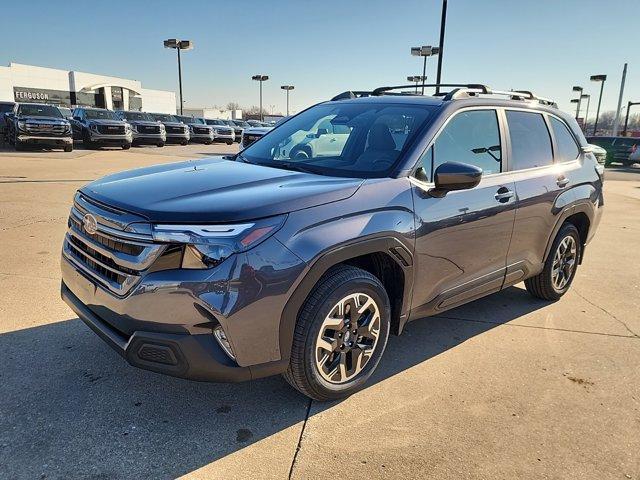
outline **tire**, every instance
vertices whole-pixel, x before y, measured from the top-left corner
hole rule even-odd
[[[165,146],[165,143],[163,142],[158,142],[157,145],[158,148],[161,148]]]
[[[122,150],[128,150],[130,149],[132,144],[130,143],[126,143],[121,146]]]
[[[349,396],[362,388],[376,368],[385,349],[390,329],[390,305],[387,293],[378,278],[366,271],[352,266],[342,265],[331,269],[320,279],[303,304],[296,323],[289,366],[283,376],[291,386],[312,399],[320,401],[335,400]],[[340,304],[344,305],[345,313],[339,321],[343,324],[352,316],[347,313],[356,309],[370,306],[355,322],[360,327],[355,331],[365,333],[354,340],[354,330],[336,324],[336,329],[328,328],[326,322],[332,322],[329,317],[340,318],[337,309]],[[331,353],[318,345],[321,334],[328,332],[335,348]],[[341,359],[346,359],[344,371],[339,365]],[[362,361],[353,368],[359,353]],[[320,364],[327,367],[322,374]],[[357,345],[352,351],[348,345]],[[356,347],[365,345],[366,350]],[[317,356],[327,360],[318,360]]]
[[[230,146],[231,145],[233,145],[234,141],[227,141],[226,144]]]
[[[206,145],[211,145],[212,143],[212,141],[208,140],[203,143]]]
[[[64,152],[67,152],[68,153],[73,151],[73,145],[66,145],[64,148]]]
[[[549,254],[545,262],[543,270],[540,274],[525,280],[525,286],[529,293],[535,297],[547,300],[554,301],[560,299],[569,289],[575,276],[582,251],[582,245],[580,235],[577,229],[573,224],[565,223],[560,229],[554,240]],[[554,276],[554,263],[557,263],[558,256],[560,256],[560,264],[565,266],[560,268],[562,282],[557,281],[559,277]],[[568,257],[563,257],[563,248],[567,249],[566,243],[575,247],[575,251],[572,254],[570,250]],[[572,262],[569,271],[566,266],[571,260]]]
[[[182,146],[186,146],[188,145],[188,141],[185,140],[180,143]]]
[[[294,148],[290,154],[290,158],[293,159],[306,159],[310,158],[310,156],[309,152],[305,149],[298,148]]]

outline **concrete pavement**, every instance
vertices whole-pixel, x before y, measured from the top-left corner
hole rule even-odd
[[[588,248],[571,291],[560,302],[550,303],[531,298],[520,285],[436,317],[410,323],[402,337],[393,337],[370,387],[342,402],[318,405],[295,392],[279,377],[237,385],[203,384],[162,376],[130,367],[75,317],[59,298],[59,253],[73,191],[83,184],[109,172],[234,150],[232,146],[195,146],[86,152],[78,150],[70,154],[0,152],[0,382],[0,478],[277,478],[477,478],[640,479],[640,261],[640,169],[614,169],[607,171],[605,215],[596,238]]]

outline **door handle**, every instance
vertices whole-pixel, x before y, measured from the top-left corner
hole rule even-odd
[[[563,176],[562,176],[557,179],[557,183],[558,187],[563,188],[569,184],[569,179]]]
[[[505,187],[501,187],[494,196],[494,198],[498,201],[502,203],[506,203],[508,200],[514,196],[514,192],[510,190]]]

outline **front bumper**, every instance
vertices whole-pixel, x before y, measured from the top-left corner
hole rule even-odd
[[[133,133],[132,142],[141,144],[144,143],[155,144],[161,142],[166,142],[166,133],[153,134],[143,133],[139,133],[134,131]]]
[[[288,358],[282,358],[280,323],[282,313],[298,277],[307,266],[272,237],[250,251],[236,255],[212,270],[194,270],[176,269],[147,273],[125,295],[117,295],[104,288],[63,254],[61,261],[62,277],[62,297],[83,321],[133,365],[145,369],[193,380],[230,382],[262,377],[283,372],[287,366]],[[235,354],[235,361],[226,355],[211,332],[218,324],[222,326]]]
[[[215,136],[214,141],[219,142],[234,142],[235,140],[235,135],[233,134],[215,134]]]
[[[71,136],[65,137],[41,136],[37,136],[25,134],[19,134],[17,138],[18,141],[25,144],[31,144],[57,146],[67,146],[73,144],[73,140]]]
[[[190,133],[190,141],[195,142],[213,142],[214,140],[214,136],[212,133],[210,134]]]
[[[101,134],[91,130],[90,129],[89,133],[91,141],[95,143],[116,145],[131,144],[133,140],[133,135],[130,133],[119,135]]]

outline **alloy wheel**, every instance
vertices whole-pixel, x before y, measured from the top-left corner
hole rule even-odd
[[[328,382],[335,384],[341,384],[349,381],[356,377],[365,367],[372,357],[378,343],[380,332],[381,321],[379,308],[375,301],[369,295],[362,293],[355,293],[345,297],[335,304],[323,321],[315,345],[315,354],[316,366],[321,377]]]
[[[552,266],[552,279],[553,285],[556,290],[562,290],[569,282],[576,266],[577,248],[575,239],[571,236],[566,236],[559,244],[556,250]]]

